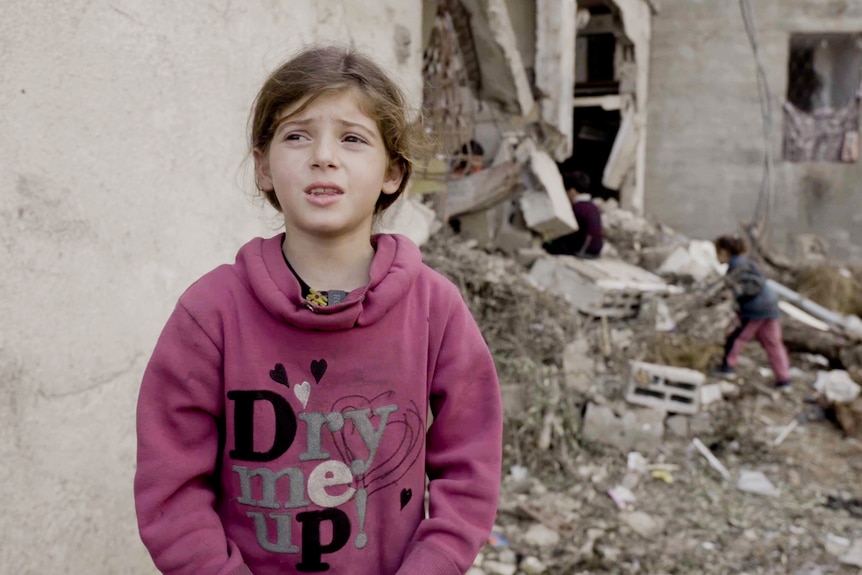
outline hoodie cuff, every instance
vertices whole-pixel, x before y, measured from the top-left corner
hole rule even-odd
[[[452,560],[436,547],[426,542],[417,542],[411,544],[408,548],[401,566],[395,575],[462,575],[461,571]]]

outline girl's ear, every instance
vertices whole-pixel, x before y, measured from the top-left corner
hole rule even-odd
[[[268,154],[256,147],[253,151],[253,155],[255,167],[255,178],[257,186],[261,191],[272,191],[273,187],[268,156]]]
[[[404,170],[400,159],[390,161],[387,173],[385,174],[381,192],[387,195],[397,192],[404,176]]]

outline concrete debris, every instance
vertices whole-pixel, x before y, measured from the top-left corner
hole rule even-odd
[[[627,409],[621,416],[617,416],[611,407],[588,403],[584,417],[581,434],[585,440],[615,447],[621,451],[626,452],[634,450],[649,453],[655,453],[661,444],[664,433],[664,414],[660,411],[652,409]]]
[[[530,526],[524,535],[525,542],[536,547],[547,547],[556,545],[560,540],[560,534],[540,523],[537,523]]]
[[[631,489],[623,485],[619,485],[609,489],[607,493],[619,509],[624,510],[628,509],[631,504],[635,503],[637,499]]]
[[[547,153],[533,146],[529,153],[529,169],[536,186],[522,193],[520,197],[520,207],[526,226],[546,239],[556,238],[577,230],[578,226],[557,164]]]
[[[715,383],[713,384],[703,385],[700,389],[700,405],[707,405],[723,400],[723,392],[722,383]]]
[[[538,0],[536,4],[536,38],[535,79],[536,87],[546,96],[539,100],[541,118],[546,125],[560,136],[552,143],[546,143],[555,159],[561,162],[571,156],[573,136],[573,117],[572,94],[574,85],[575,65],[576,0]]]
[[[632,512],[624,512],[620,514],[621,521],[628,526],[639,535],[649,539],[660,533],[663,528],[662,523],[643,511],[634,511]]]
[[[844,555],[850,548],[851,543],[850,539],[836,535],[831,533],[827,533],[823,542],[825,550],[831,555],[837,557]]]
[[[438,195],[436,199],[437,211],[440,218],[445,220],[465,214],[480,211],[491,207],[512,196],[522,189],[521,174],[524,166],[514,161],[502,163],[459,178],[452,179],[446,183],[445,192]]]
[[[847,372],[843,370],[834,370],[830,371],[819,371],[814,386],[815,390],[824,397],[828,403],[850,403],[858,397],[862,388],[852,380]]]
[[[547,567],[541,560],[534,556],[525,556],[518,565],[520,571],[527,575],[540,575],[546,571]]]
[[[677,246],[657,269],[657,273],[664,275],[687,276],[700,281],[723,274],[727,267],[718,262],[713,242],[700,240],[692,240],[685,246]]]
[[[856,534],[851,513],[821,504],[825,492],[850,500],[858,498],[859,457],[852,439],[842,443],[837,434],[808,433],[826,418],[839,422],[848,439],[862,435],[862,393],[849,403],[802,404],[819,370],[845,382],[829,394],[847,391],[845,376],[830,375],[829,366],[845,366],[846,379],[862,376],[862,345],[846,335],[847,316],[814,315],[810,306],[783,297],[783,325],[793,365],[793,388],[780,394],[768,388],[772,375],[757,347],[747,348],[732,382],[707,376],[720,358],[727,324],[734,314],[730,299],[706,306],[700,301],[704,258],[698,259],[710,245],[693,243],[666,227],[621,209],[615,202],[601,202],[610,240],[618,246],[619,257],[590,260],[548,255],[539,248],[540,234],[519,220],[522,202],[514,197],[459,216],[464,237],[473,237],[472,244],[432,239],[424,249],[426,261],[460,286],[498,362],[506,421],[506,470],[498,519],[500,543],[489,542],[471,574],[626,572],[730,572],[739,565],[788,564],[807,556],[809,568],[824,555],[823,533]],[[683,248],[692,267],[678,267],[663,277],[654,272]],[[849,538],[846,545],[832,537],[828,542],[831,555],[854,561]],[[532,144],[516,149],[511,161],[532,163]],[[525,189],[547,196],[534,174],[523,181]],[[514,232],[511,249],[500,248],[505,232]],[[706,569],[676,570],[682,561]],[[782,497],[781,483],[793,488],[793,497]],[[836,316],[846,327],[836,328]],[[503,259],[501,251],[516,255]]]
[[[680,288],[668,284],[661,278],[625,261],[606,259],[584,260],[569,256],[546,256],[536,260],[530,270],[530,277],[538,285],[560,295],[576,309],[590,315],[620,318],[629,318],[638,315],[643,295],[677,294],[682,292]]]
[[[857,567],[862,567],[862,538],[861,538],[854,541],[848,551],[839,558],[840,563]]]
[[[652,364],[631,360],[626,398],[628,402],[672,413],[692,414],[698,411],[701,400],[701,388],[705,381],[703,373],[691,369]],[[718,394],[720,400],[720,388]]]
[[[514,575],[517,571],[517,564],[512,564],[489,560],[484,562],[482,566],[481,571],[487,575]]]
[[[780,492],[761,471],[741,470],[736,485],[740,491],[771,497],[778,497]]]

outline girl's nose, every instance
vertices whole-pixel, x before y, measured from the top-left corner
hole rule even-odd
[[[312,164],[319,167],[333,167],[337,165],[337,143],[330,137],[323,136],[315,139],[312,155]]]

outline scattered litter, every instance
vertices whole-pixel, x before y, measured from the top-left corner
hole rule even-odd
[[[529,477],[529,471],[526,467],[519,465],[513,465],[510,469],[510,473],[513,480],[517,482],[521,482],[527,480]]]
[[[850,515],[862,518],[862,499],[858,498],[844,498],[833,496],[827,496],[827,501],[825,505],[827,508],[837,510],[846,510]]]
[[[633,492],[627,487],[621,485],[608,489],[607,492],[619,509],[624,510],[628,508],[629,504],[633,504],[637,499]]]
[[[699,438],[695,437],[692,441],[692,445],[706,458],[712,468],[719,472],[725,480],[731,480],[731,473],[725,467],[702,442]]]
[[[742,491],[772,497],[776,497],[780,495],[779,491],[761,471],[742,470],[737,481],[737,488]]]
[[[495,548],[509,548],[509,541],[500,533],[495,531],[490,534],[488,540],[488,544]]]
[[[653,469],[650,473],[651,477],[661,480],[668,484],[674,483],[674,478],[672,472],[666,469]]]
[[[777,447],[782,443],[799,424],[798,419],[794,418],[778,435],[773,442],[773,446]]]
[[[638,452],[628,452],[627,459],[627,469],[641,474],[646,473],[648,466],[647,460]]]

